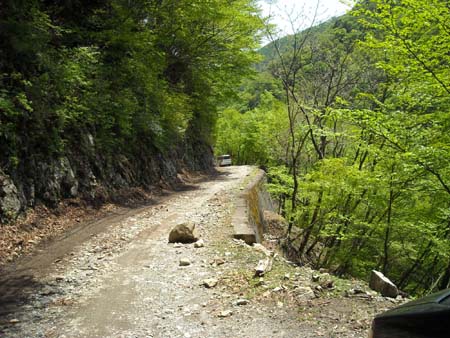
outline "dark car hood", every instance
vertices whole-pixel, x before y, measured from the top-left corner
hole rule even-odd
[[[377,316],[377,318],[387,317],[400,315],[406,315],[414,313],[427,313],[438,312],[450,307],[450,289],[447,289],[424,297],[414,301],[409,302],[398,307],[390,310],[382,314]]]

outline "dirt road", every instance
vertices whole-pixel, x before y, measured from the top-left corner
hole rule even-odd
[[[43,253],[34,257],[8,278],[2,281],[3,309],[0,319],[0,337],[218,337],[364,337],[370,315],[384,306],[383,302],[353,308],[351,303],[341,314],[342,301],[326,301],[331,317],[323,310],[311,289],[300,286],[309,284],[311,270],[292,267],[280,258],[270,278],[252,279],[253,268],[263,253],[231,239],[232,230],[230,219],[234,198],[252,174],[253,168],[245,166],[224,168],[221,174],[165,199],[163,203],[130,212],[100,221],[101,226],[93,226],[80,231],[85,233],[95,229],[88,240],[76,242],[74,234],[51,246]],[[206,246],[197,249],[192,245],[167,244],[168,234],[173,225],[190,220],[197,224]],[[324,319],[318,323],[311,308],[318,308]],[[60,253],[65,242],[68,248],[62,257],[52,255],[53,250]],[[217,284],[208,289],[202,283],[210,278]],[[300,321],[298,297],[305,307]],[[188,261],[189,265],[180,267],[180,260]],[[336,325],[340,320],[348,324],[340,326]],[[363,313],[364,320],[360,321],[359,311]]]
[[[162,204],[140,210],[127,216],[109,217],[107,232],[95,234],[91,239],[70,250],[63,258],[50,263],[49,258],[55,258],[48,252],[29,261],[23,269],[27,270],[28,284],[24,291],[29,294],[27,302],[8,315],[5,321],[4,335],[14,337],[233,337],[237,335],[236,329],[231,331],[224,324],[225,320],[218,317],[224,309],[218,289],[206,289],[200,284],[209,277],[220,278],[220,272],[214,271],[209,262],[216,244],[230,236],[229,216],[232,198],[251,171],[250,167],[229,167],[215,179],[201,183],[189,190],[175,195]],[[195,248],[191,245],[175,245],[167,243],[167,236],[173,226],[184,221],[192,221],[196,223],[206,244],[205,248]],[[180,258],[188,259],[191,263],[188,267],[179,267]],[[49,252],[60,251],[60,242],[48,248]],[[64,240],[72,244],[80,239],[69,236]]]

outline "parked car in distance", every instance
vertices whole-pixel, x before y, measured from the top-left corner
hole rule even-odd
[[[217,157],[217,164],[220,166],[231,166],[232,164],[231,155],[221,155]]]
[[[445,338],[450,337],[450,288],[442,291],[432,294],[414,301],[409,302],[376,316],[373,321],[371,331],[368,336],[371,338]]]

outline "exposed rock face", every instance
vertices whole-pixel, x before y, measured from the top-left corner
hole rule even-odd
[[[78,194],[79,184],[71,164],[67,157],[61,157],[63,158],[46,163],[39,163],[36,171],[39,176],[35,179],[35,185],[36,191],[39,197],[52,205],[56,205],[61,198],[65,198],[76,197]]]
[[[16,218],[21,209],[21,204],[17,188],[11,179],[4,172],[0,170],[0,222],[6,222],[12,220]]]
[[[399,292],[395,284],[390,281],[389,279],[380,272],[372,269],[369,286],[372,290],[379,292],[384,296],[387,297],[396,298],[399,293]]]
[[[183,223],[175,226],[171,231],[169,235],[169,243],[191,243],[196,242],[199,238],[198,234],[195,228],[195,224],[193,223]]]
[[[52,207],[56,207],[61,200],[75,197],[83,199],[97,206],[106,201],[115,201],[117,197],[116,191],[132,190],[137,188],[152,189],[156,187],[171,188],[177,186],[181,181],[178,174],[185,170],[202,170],[207,171],[213,168],[213,156],[211,148],[203,141],[186,140],[163,153],[153,146],[146,144],[141,144],[138,150],[119,153],[104,151],[95,141],[93,136],[88,133],[80,136],[78,144],[68,144],[66,149],[60,155],[53,157],[40,153],[36,148],[31,157],[29,153],[19,155],[20,160],[17,167],[2,168],[0,172],[0,222],[3,223],[15,218],[20,212],[39,203]]]

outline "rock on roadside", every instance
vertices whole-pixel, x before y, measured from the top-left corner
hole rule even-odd
[[[185,258],[181,258],[179,262],[179,266],[187,266],[191,265],[191,261],[189,259]]]
[[[316,296],[313,290],[309,287],[305,286],[306,287],[300,286],[299,287],[295,289],[295,298],[302,301],[309,300],[316,298]]]
[[[215,287],[218,283],[218,280],[214,278],[208,278],[210,279],[206,279],[202,282],[203,283],[201,284],[207,288],[211,288]]]
[[[244,298],[240,298],[242,299],[238,299],[232,303],[234,304],[232,305],[241,306],[249,304],[249,300]]]
[[[387,297],[396,298],[399,293],[398,289],[394,283],[392,282],[385,276],[381,272],[374,270],[372,270],[370,280],[369,287],[373,290],[381,293],[381,295]]]
[[[224,318],[229,317],[233,315],[233,312],[230,310],[225,310],[221,312],[218,315],[219,318]]]
[[[195,224],[190,222],[186,222],[188,223],[182,223],[175,226],[171,231],[169,235],[169,243],[191,243],[196,242],[199,238],[198,234],[195,227]]]
[[[201,239],[199,240],[198,241],[194,243],[194,248],[201,248],[205,246],[203,245],[205,245],[203,240]]]

